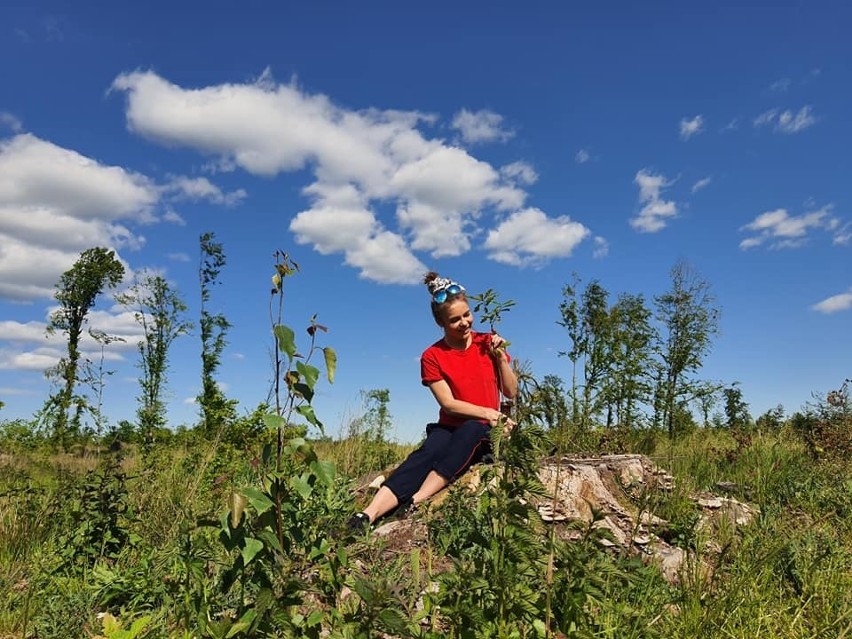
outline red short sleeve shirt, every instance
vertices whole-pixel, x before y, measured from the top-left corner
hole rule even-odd
[[[428,386],[437,381],[443,380],[447,382],[455,399],[465,401],[476,405],[499,409],[499,399],[495,363],[489,353],[490,347],[490,334],[473,333],[470,346],[463,351],[451,348],[442,339],[427,348],[421,356],[421,381],[424,386]],[[442,408],[439,413],[439,423],[451,426],[461,425],[467,419],[448,414]]]

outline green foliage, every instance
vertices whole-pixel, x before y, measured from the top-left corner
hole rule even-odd
[[[209,308],[212,295],[212,288],[219,283],[219,276],[226,263],[226,258],[222,244],[215,241],[215,234],[210,231],[201,235],[199,239],[200,251],[199,278],[201,293],[201,315],[199,323],[202,349],[201,353],[202,371],[202,390],[197,399],[202,411],[202,428],[209,438],[227,428],[235,416],[235,401],[227,399],[215,379],[215,375],[221,363],[221,355],[227,343],[226,336],[231,324],[222,313],[212,313]]]
[[[61,359],[56,369],[49,373],[61,381],[61,387],[48,403],[55,415],[54,437],[58,445],[64,450],[72,437],[80,433],[80,418],[87,405],[84,398],[75,394],[74,390],[78,380],[78,370],[81,356],[79,346],[84,324],[89,312],[104,289],[115,287],[124,277],[125,269],[112,250],[96,247],[83,251],[72,267],[63,273],[56,287],[55,298],[60,307],[52,314],[48,326],[48,332],[62,331],[67,338],[67,356]],[[73,418],[69,415],[72,405],[76,406]]]
[[[193,324],[183,318],[188,308],[181,297],[161,275],[146,274],[135,281],[128,291],[117,298],[118,302],[133,311],[135,319],[142,329],[143,337],[137,345],[140,356],[139,366],[141,370],[139,405],[137,412],[140,428],[148,445],[152,443],[155,432],[166,425],[166,415],[163,394],[167,384],[168,354],[174,340],[190,331]]]
[[[663,425],[673,437],[676,433],[676,407],[692,401],[699,387],[688,376],[700,369],[704,358],[711,348],[713,335],[717,334],[720,313],[710,289],[709,283],[701,278],[687,262],[680,260],[671,269],[671,289],[665,293],[655,297],[656,317],[661,327],[661,338],[656,350],[659,360],[657,399],[655,403],[655,423]]]
[[[804,412],[795,414],[790,418],[791,426],[806,444],[810,456],[814,459],[849,459],[852,455],[852,402],[849,385],[852,380],[845,380],[840,388],[830,392],[823,397],[817,396],[816,401],[805,408]]]
[[[340,466],[340,470],[351,476],[357,476],[370,471],[383,470],[399,460],[399,449],[387,439],[392,426],[392,417],[389,410],[390,392],[386,389],[374,389],[369,391],[362,391],[363,414],[349,421],[345,435],[348,455],[342,460],[344,464]]]
[[[268,468],[259,487],[246,487],[232,495],[230,509],[220,517],[219,538],[232,562],[222,575],[221,586],[223,593],[239,592],[237,609],[229,617],[229,636],[256,636],[276,629],[297,635],[299,631],[310,631],[281,612],[304,603],[309,592],[328,603],[333,603],[342,585],[343,569],[348,561],[345,549],[333,547],[327,535],[345,502],[345,487],[338,479],[334,466],[319,459],[305,439],[296,438],[287,442],[276,460],[270,446],[266,449],[263,464]],[[321,576],[313,585],[300,576],[309,567]]]
[[[99,559],[115,559],[124,547],[135,544],[138,540],[131,532],[130,525],[134,515],[130,508],[125,474],[120,467],[121,459],[117,454],[106,458],[102,468],[88,473],[84,481],[72,491],[70,505],[65,514],[64,531],[58,538],[63,568],[72,569],[91,566]]]

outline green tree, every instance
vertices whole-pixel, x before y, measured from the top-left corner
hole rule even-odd
[[[641,295],[621,294],[610,312],[610,321],[612,328],[612,340],[610,370],[610,378],[607,385],[608,408],[607,415],[607,424],[612,426],[612,412],[615,411],[619,425],[630,427],[638,423],[641,413],[639,406],[648,401],[652,382],[648,374],[652,353],[652,346],[655,334],[654,330],[650,323],[651,311],[647,308]]]
[[[724,398],[724,410],[726,421],[726,427],[733,429],[747,427],[751,422],[751,417],[748,411],[748,404],[744,401],[742,392],[737,381],[730,386],[722,391]]]
[[[125,275],[125,269],[112,250],[100,247],[95,247],[82,252],[75,264],[61,276],[56,288],[55,298],[60,308],[52,313],[47,329],[49,334],[59,331],[65,334],[67,341],[67,356],[62,358],[55,369],[49,373],[60,379],[61,389],[48,401],[55,409],[54,435],[61,447],[65,447],[69,434],[79,434],[81,414],[85,408],[85,399],[74,394],[77,382],[81,356],[80,340],[88,314],[105,288],[115,288]],[[69,414],[73,403],[77,405],[73,418]]]
[[[671,290],[654,298],[657,319],[661,327],[661,334],[657,346],[659,369],[657,395],[655,399],[655,423],[664,424],[670,435],[674,435],[676,428],[676,407],[695,398],[696,387],[689,375],[699,370],[712,345],[712,337],[718,333],[719,310],[711,293],[709,283],[702,279],[686,261],[680,259],[671,270]]]
[[[593,417],[599,413],[606,394],[603,390],[611,368],[613,352],[613,328],[608,306],[608,293],[596,279],[588,284],[578,300],[576,294],[578,279],[575,275],[574,283],[563,288],[564,301],[559,305],[562,318],[558,323],[566,328],[572,343],[572,350],[558,354],[568,356],[573,363],[572,378],[572,418],[584,428],[588,428]],[[583,381],[581,394],[577,383],[578,371],[582,372]]]
[[[201,307],[200,330],[202,346],[202,390],[198,398],[202,414],[202,427],[208,435],[213,433],[219,425],[232,421],[236,417],[235,402],[227,399],[214,377],[221,363],[221,355],[226,345],[226,333],[232,326],[222,313],[212,313],[209,308],[213,287],[219,283],[219,276],[227,261],[222,244],[215,241],[215,235],[212,231],[200,235],[200,254],[199,277],[201,293]]]
[[[175,339],[188,333],[192,328],[192,323],[184,318],[188,308],[180,296],[161,275],[147,274],[136,280],[127,293],[118,298],[119,302],[133,311],[136,320],[142,328],[143,337],[137,344],[140,357],[139,366],[141,370],[137,415],[140,430],[149,444],[156,430],[166,426],[166,413],[163,395],[167,382],[168,358],[169,350]]]

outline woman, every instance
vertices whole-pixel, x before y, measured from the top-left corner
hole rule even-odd
[[[425,441],[387,479],[364,511],[354,514],[347,522],[348,529],[363,530],[382,516],[401,506],[405,508],[421,503],[447,486],[481,458],[490,443],[489,430],[499,424],[510,430],[515,423],[499,411],[499,391],[510,400],[517,394],[517,380],[504,347],[505,340],[495,333],[478,333],[472,330],[474,320],[469,307],[464,288],[456,282],[430,271],[423,279],[432,297],[431,308],[434,319],[443,331],[443,337],[425,350],[421,357],[421,378],[423,385],[428,386],[440,406],[438,422],[427,425]]]

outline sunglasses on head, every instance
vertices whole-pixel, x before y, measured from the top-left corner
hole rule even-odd
[[[451,284],[450,286],[436,291],[433,295],[433,301],[439,304],[443,303],[452,295],[456,295],[464,291],[463,287],[457,284]]]

